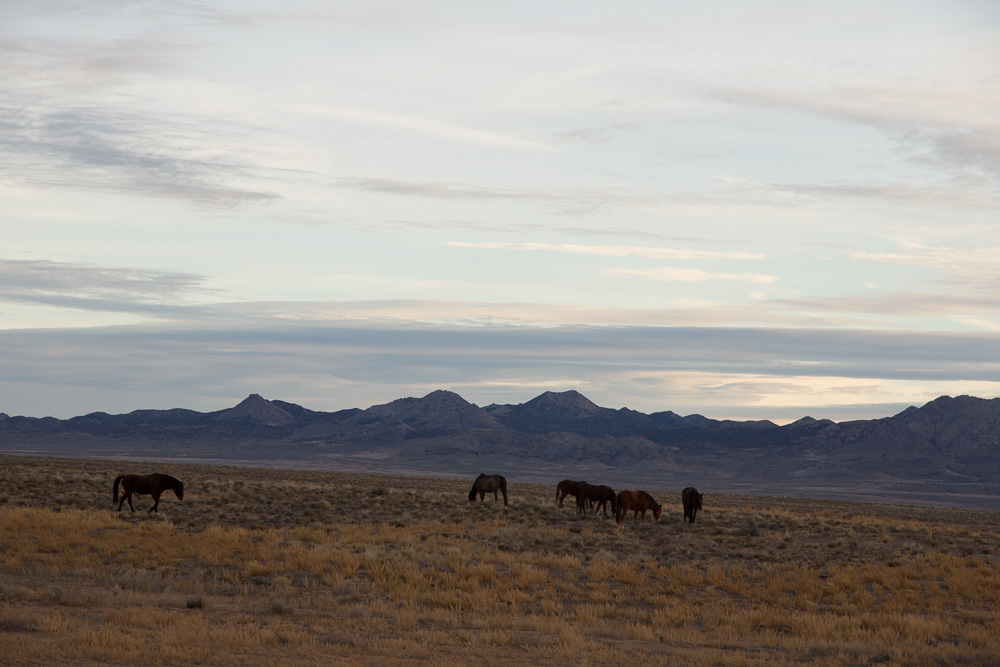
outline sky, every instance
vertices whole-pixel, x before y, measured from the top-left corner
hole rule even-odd
[[[600,406],[786,423],[807,415],[839,421],[884,417],[943,395],[1000,396],[1000,4],[984,0],[685,2],[522,2],[241,0],[228,2],[39,0],[0,3],[0,412],[37,417],[176,408],[211,411],[233,406],[252,392],[328,412],[450,389],[475,404],[523,403],[546,391],[578,390]]]

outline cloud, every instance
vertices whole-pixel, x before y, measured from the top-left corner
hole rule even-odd
[[[556,206],[570,213],[593,213],[612,206],[625,205],[648,205],[650,200],[636,195],[608,189],[553,190],[522,188],[481,187],[447,183],[422,183],[383,178],[354,177],[338,179],[341,187],[372,192],[437,199],[506,201],[517,202],[536,202]]]
[[[199,50],[189,42],[162,40],[170,31],[147,29],[133,29],[125,38],[104,34],[89,40],[37,36],[13,38],[0,46],[5,65],[0,93],[0,152],[6,157],[0,167],[0,177],[31,187],[58,187],[159,197],[205,206],[228,206],[277,199],[277,193],[247,183],[259,177],[264,169],[248,158],[249,137],[259,135],[260,129],[188,113],[163,113],[162,109],[173,107],[172,100],[150,100],[134,92],[134,83],[144,77],[162,77],[185,70],[181,56]],[[114,4],[88,12],[71,13],[65,23],[85,32],[95,24],[107,22]],[[178,14],[182,19],[222,20],[189,7]],[[139,25],[164,20],[156,11],[136,12]],[[113,20],[108,33],[123,24]]]
[[[231,139],[232,126],[222,130],[206,118],[196,122],[155,119],[142,114],[100,106],[66,104],[56,109],[34,104],[13,104],[0,98],[0,148],[7,156],[5,176],[13,181],[37,187],[61,187],[119,193],[128,193],[182,200],[201,205],[227,206],[277,199],[276,193],[236,185],[237,180],[255,177],[257,167],[226,152],[219,138]]]
[[[717,272],[712,272],[696,269],[665,267],[648,269],[608,269],[604,272],[611,275],[638,277],[661,281],[682,282],[726,281],[745,282],[761,284],[773,283],[778,280],[777,276],[765,274]]]
[[[552,150],[549,146],[536,142],[506,135],[466,127],[450,123],[412,116],[351,107],[305,105],[292,108],[293,112],[317,116],[329,117],[421,133],[456,141],[503,147],[536,150]]]
[[[201,286],[206,278],[197,274],[119,267],[105,267],[40,260],[13,260],[0,258],[0,301],[40,304],[79,309],[116,312],[152,312],[176,316],[183,312],[178,305],[194,296],[208,292]]]
[[[447,244],[456,247],[506,250],[539,251],[614,257],[638,257],[656,259],[673,259],[678,260],[699,259],[720,260],[724,259],[737,260],[749,260],[764,259],[766,255],[741,252],[727,252],[692,250],[681,250],[665,248],[634,246],[593,246],[573,244],[563,244],[500,242],[466,242],[452,241]]]
[[[615,123],[592,127],[586,127],[568,131],[556,133],[552,135],[557,142],[598,144],[611,142],[623,133],[641,129],[640,125],[633,123]]]
[[[202,400],[223,395],[238,399],[253,391],[272,397],[302,401],[317,409],[361,407],[439,388],[462,388],[465,397],[481,404],[498,401],[524,402],[558,378],[563,388],[579,388],[601,404],[651,411],[667,409],[716,415],[754,408],[761,418],[782,405],[803,405],[792,386],[835,404],[858,402],[857,397],[870,394],[885,404],[885,396],[911,395],[948,389],[980,394],[1000,388],[1000,335],[930,333],[788,330],[762,328],[574,326],[536,327],[431,325],[408,322],[301,322],[270,320],[237,325],[206,321],[79,330],[0,331],[0,392],[31,384],[98,392],[135,391],[150,408],[149,400],[160,392],[190,397],[188,407],[199,409]],[[17,396],[3,394],[2,401],[7,412]],[[813,417],[827,416],[813,403]]]
[[[569,214],[594,214],[618,207],[646,208],[674,204],[684,206],[709,206],[743,204],[760,204],[759,200],[738,199],[714,194],[708,195],[685,193],[667,193],[660,191],[649,193],[615,187],[525,188],[487,187],[445,182],[429,183],[377,177],[344,177],[335,181],[339,187],[370,192],[444,200],[473,200],[503,202],[523,202],[547,204]]]
[[[962,90],[897,89],[891,92],[880,89],[857,88],[808,93],[739,89],[710,90],[708,96],[727,103],[783,111],[791,111],[839,122],[876,129],[895,143],[896,149],[905,159],[931,168],[947,180],[935,185],[830,183],[810,184],[772,184],[776,190],[814,197],[844,197],[878,199],[893,203],[917,202],[985,209],[1000,207],[1000,124],[993,115],[977,112],[996,107],[1000,102],[1000,95],[983,93],[972,98]]]
[[[913,239],[902,238],[895,241],[899,249],[895,252],[882,252],[860,251],[853,253],[851,257],[858,260],[877,263],[924,267],[944,274],[944,280],[963,282],[970,278],[978,278],[992,287],[1000,277],[1000,263],[996,262],[1000,254],[1000,246],[979,244],[974,246],[966,247],[943,245],[929,245]]]

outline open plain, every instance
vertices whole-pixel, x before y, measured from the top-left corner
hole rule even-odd
[[[716,495],[705,487],[705,508],[694,525],[683,523],[679,489],[646,487],[663,505],[662,519],[618,528],[610,517],[578,514],[569,497],[563,509],[555,504],[555,484],[528,484],[508,476],[510,504],[467,501],[471,481],[274,469],[0,456],[0,653],[6,663],[111,664],[310,664],[643,664],[768,665],[793,664],[995,664],[1000,648],[1000,512],[761,496]],[[135,499],[136,513],[113,511],[111,493],[116,474],[165,472],[186,482],[183,501],[168,492],[160,499],[160,514],[148,514],[149,496]]]

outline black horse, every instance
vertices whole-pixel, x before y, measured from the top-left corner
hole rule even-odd
[[[560,508],[563,507],[563,500],[569,495],[577,496],[577,489],[582,482],[569,479],[565,479],[558,483],[556,493],[556,499]]]
[[[134,474],[120,475],[113,482],[113,502],[117,503],[119,512],[123,504],[127,501],[131,511],[135,511],[131,499],[133,495],[151,495],[154,501],[153,505],[147,512],[158,512],[158,504],[160,496],[165,490],[172,490],[178,499],[183,499],[184,486],[182,482],[169,475],[157,473],[147,475],[138,475]],[[123,494],[120,502],[118,496],[119,484],[121,484]]]
[[[475,501],[478,492],[481,502],[483,502],[486,494],[492,492],[497,503],[498,499],[498,493],[502,493],[505,506],[508,505],[507,484],[506,479],[499,474],[489,475],[482,473],[475,480],[469,494],[469,502]]]
[[[693,524],[697,513],[702,507],[703,493],[698,493],[697,489],[693,487],[686,487],[682,492],[682,501],[684,516],[684,521],[688,521]]]
[[[607,517],[608,504],[610,501],[612,515],[616,515],[617,505],[616,492],[611,487],[604,485],[593,485],[586,482],[580,482],[577,488],[577,499],[578,513],[585,514],[587,509],[592,507],[595,515],[598,509],[603,509],[604,516]]]

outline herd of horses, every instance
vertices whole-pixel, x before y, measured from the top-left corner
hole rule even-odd
[[[585,514],[589,511],[595,514],[600,509],[607,518],[609,502],[617,525],[624,527],[628,512],[632,512],[633,526],[639,517],[645,522],[647,512],[651,512],[656,522],[660,520],[662,504],[657,502],[648,492],[641,490],[626,490],[616,493],[614,489],[606,485],[597,485],[582,481],[564,479],[556,485],[556,501],[559,507],[564,507],[564,499],[571,495],[576,497],[578,514]],[[508,505],[507,484],[504,476],[480,474],[475,481],[469,494],[469,501],[474,501],[478,493],[481,503],[486,493],[493,492],[496,503],[498,489],[503,491],[504,505]],[[681,493],[684,521],[694,524],[697,513],[702,507],[704,493],[699,493],[695,487],[686,487]]]
[[[600,509],[607,518],[609,505],[618,525],[622,527],[629,511],[633,513],[633,526],[639,517],[645,522],[647,512],[651,512],[656,521],[660,520],[662,506],[648,492],[641,490],[624,490],[617,493],[610,486],[591,484],[585,481],[566,479],[558,483],[556,490],[556,500],[559,507],[563,507],[565,498],[571,495],[576,498],[578,513],[585,514],[589,511],[595,514]],[[173,491],[178,500],[183,500],[184,486],[180,480],[167,474],[154,473],[147,475],[126,474],[117,476],[113,483],[113,503],[117,504],[119,512],[126,501],[131,511],[135,511],[132,501],[132,495],[150,495],[154,502],[148,512],[158,512],[159,497],[166,491]],[[508,506],[507,480],[500,474],[488,475],[484,473],[479,475],[474,481],[468,496],[470,502],[475,501],[477,494],[482,504],[487,493],[492,493],[496,503],[502,493],[504,504]],[[702,509],[703,494],[691,486],[682,491],[682,503],[685,522],[694,523],[698,511]],[[119,485],[123,491],[119,501]]]

